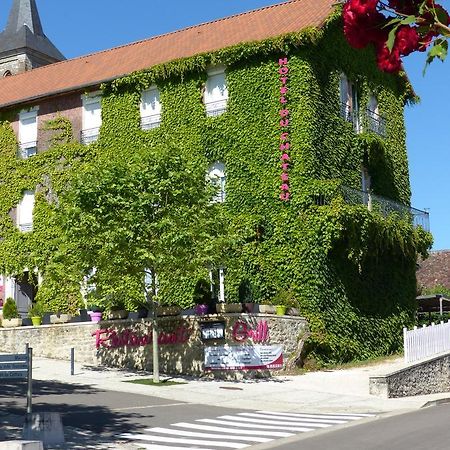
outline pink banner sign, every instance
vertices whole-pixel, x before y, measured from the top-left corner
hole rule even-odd
[[[252,339],[252,341],[256,343],[261,343],[269,341],[269,329],[267,321],[263,321],[259,322],[255,329],[250,326],[250,325],[245,322],[241,321],[237,321],[233,327],[232,334],[233,339],[238,342],[242,342],[248,339]]]

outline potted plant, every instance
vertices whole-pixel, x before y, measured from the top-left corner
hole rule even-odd
[[[195,314],[200,315],[204,315],[208,313],[210,308],[210,304],[212,303],[212,295],[210,285],[205,279],[199,279],[196,284],[194,290],[193,299],[195,304],[194,309]]]
[[[97,323],[101,321],[102,320],[103,312],[102,308],[96,305],[92,305],[92,306],[88,308],[88,314],[90,315],[91,319],[92,322]]]
[[[51,314],[50,317],[50,323],[53,324],[61,324],[70,322],[71,318],[72,320],[72,316],[71,314],[63,313],[59,311],[55,314]]]
[[[17,306],[14,300],[10,297],[6,299],[6,300],[3,306],[3,312],[2,327],[18,327],[22,325],[22,320],[18,311]]]
[[[42,323],[42,319],[44,311],[39,303],[35,303],[29,308],[28,313],[28,317],[31,319],[33,326],[40,326]]]
[[[110,305],[106,314],[106,319],[111,320],[115,320],[126,319],[128,316],[128,312],[126,309],[124,300],[119,296],[114,296],[111,301]]]
[[[297,302],[291,289],[279,289],[275,295],[272,300],[273,305],[275,305],[276,313],[278,315],[286,315],[288,309],[297,307]]]

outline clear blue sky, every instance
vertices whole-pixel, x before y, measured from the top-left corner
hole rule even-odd
[[[37,0],[43,26],[47,35],[62,52],[69,58],[113,47],[210,20],[276,3],[278,0],[164,0],[76,0],[69,1]],[[406,117],[408,149],[412,190],[412,206],[420,209],[429,208],[431,227],[435,240],[433,249],[450,249],[450,173],[449,169],[450,145],[450,116],[449,112],[450,96],[450,58],[446,63],[434,62],[423,78],[424,54],[410,56],[405,59],[405,66],[416,92],[421,98],[421,104],[406,108]],[[4,29],[12,0],[2,0],[0,10],[0,29]],[[443,0],[442,4],[449,8],[449,0]]]

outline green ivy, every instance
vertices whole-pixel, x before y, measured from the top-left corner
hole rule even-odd
[[[3,238],[0,247],[0,272],[17,274],[25,267],[39,267],[45,278],[38,295],[53,308],[72,309],[81,302],[77,283],[89,268],[83,267],[74,255],[58,224],[58,200],[73,176],[89,168],[92,161],[101,158],[129,158],[137,148],[148,148],[167,143],[173,148],[196,149],[199,160],[224,161],[227,173],[227,199],[220,209],[228,226],[223,231],[223,240],[210,249],[210,265],[226,267],[226,294],[228,301],[239,301],[243,284],[256,302],[269,301],[281,288],[294,294],[301,311],[309,319],[312,335],[307,344],[309,355],[324,363],[366,358],[398,351],[401,346],[401,329],[412,322],[416,289],[415,264],[418,253],[425,255],[431,244],[431,236],[401,217],[385,218],[361,205],[346,205],[341,194],[341,185],[360,189],[360,166],[365,163],[371,174],[375,193],[409,205],[410,194],[403,114],[405,102],[415,100],[407,78],[381,73],[376,69],[373,50],[355,51],[347,45],[342,34],[340,19],[334,14],[322,30],[309,29],[274,39],[245,44],[164,64],[128,75],[103,86],[102,116],[103,120],[99,141],[87,147],[70,141],[67,119],[61,119],[53,125],[60,128],[65,138],[46,151],[24,161],[16,159],[17,143],[9,123],[0,123],[0,231]],[[339,78],[342,71],[356,83],[361,104],[366,104],[372,92],[378,97],[380,113],[387,118],[385,139],[367,133],[356,134],[352,126],[340,117]],[[278,58],[289,56],[289,97],[292,166],[290,170],[291,203],[279,202],[280,169],[279,154],[279,93]],[[161,303],[193,306],[195,285],[199,279],[208,278],[208,267],[202,267],[187,276],[183,273],[159,273]],[[208,65],[225,64],[230,95],[226,112],[217,118],[206,117],[201,95]],[[153,84],[159,87],[163,106],[161,127],[147,131],[140,130],[139,104],[141,91]],[[9,214],[21,198],[23,191],[37,188],[34,228],[32,233],[18,233]],[[99,289],[110,294],[126,285],[131,297],[140,295],[138,281],[129,279],[105,280],[98,276]]]

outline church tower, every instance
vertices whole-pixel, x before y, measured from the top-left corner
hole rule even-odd
[[[44,34],[41,23],[35,0],[13,0],[12,8],[9,17],[5,30],[0,33],[0,77],[4,76],[13,75],[39,67],[60,61],[65,60],[65,58],[60,52]]]

